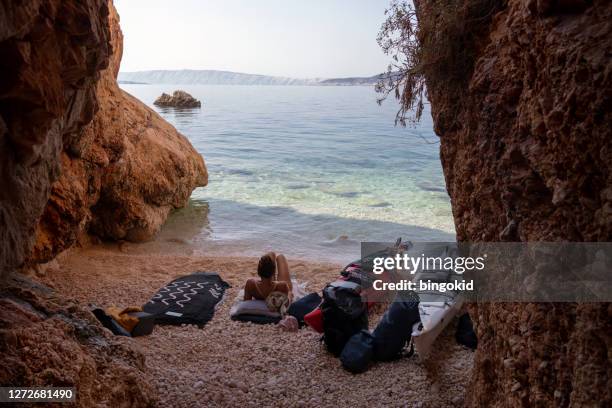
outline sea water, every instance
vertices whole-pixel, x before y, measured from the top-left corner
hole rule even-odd
[[[194,191],[188,206],[173,213],[156,240],[187,244],[199,254],[253,256],[269,249],[286,253],[288,257],[344,263],[359,257],[361,241],[393,241],[397,238],[419,241],[449,241],[455,238],[451,209],[439,158],[439,140],[433,131],[431,116],[427,106],[420,123],[412,127],[395,126],[394,120],[399,105],[391,98],[379,106],[374,88],[369,86],[213,86],[125,85],[121,87],[153,108],[190,140],[195,148],[205,159],[209,174],[209,185]],[[157,108],[151,103],[163,92],[169,93],[181,88],[203,102],[200,109]]]

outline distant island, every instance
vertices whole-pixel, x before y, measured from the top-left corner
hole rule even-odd
[[[119,84],[153,84],[216,85],[284,85],[288,86],[295,85],[362,86],[373,86],[379,81],[383,74],[366,77],[324,78],[314,78],[306,79],[286,77],[262,75],[213,70],[150,70],[152,71],[120,72],[118,78]]]

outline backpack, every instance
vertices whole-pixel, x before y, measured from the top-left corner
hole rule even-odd
[[[325,344],[329,352],[338,357],[349,339],[355,334],[363,329],[367,329],[368,323],[366,308],[358,292],[358,286],[349,282],[343,282],[341,283],[333,283],[325,287],[323,291],[323,301],[320,308],[322,313],[323,321],[323,335],[322,340]]]
[[[379,361],[390,361],[400,358],[405,345],[410,341],[414,324],[420,322],[420,316],[418,307],[419,303],[417,294],[412,294],[407,296],[404,300],[397,300],[393,302],[382,318],[372,334],[374,338],[374,358]],[[413,350],[412,348],[408,355],[412,354]]]

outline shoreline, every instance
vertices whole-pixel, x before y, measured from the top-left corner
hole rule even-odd
[[[238,291],[247,278],[255,276],[257,257],[248,257],[179,255],[173,252],[132,251],[129,246],[102,244],[72,249],[59,256],[38,273],[37,279],[50,286],[57,292],[86,306],[96,305],[101,307],[139,305],[144,303],[161,287],[175,277],[200,270],[215,271],[231,285],[211,321],[200,330],[195,326],[156,326],[152,335],[136,338],[119,338],[145,355],[145,375],[158,392],[160,405],[186,406],[202,404],[209,406],[257,406],[261,405],[294,406],[328,406],[340,404],[424,407],[453,406],[462,403],[473,361],[473,352],[455,344],[452,324],[438,340],[438,353],[424,364],[415,357],[388,363],[377,363],[365,374],[352,375],[342,368],[339,360],[326,352],[319,340],[321,335],[306,327],[295,334],[283,332],[274,325],[257,325],[230,321],[229,310]],[[308,281],[307,291],[319,291],[340,272],[341,265],[321,262],[308,262],[292,259],[287,253],[292,276],[301,281]],[[374,326],[381,312],[370,317],[370,327]]]

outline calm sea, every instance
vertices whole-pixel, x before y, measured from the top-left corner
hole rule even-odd
[[[174,212],[156,241],[188,244],[192,252],[217,255],[256,255],[268,249],[286,253],[289,257],[345,263],[359,256],[360,241],[393,241],[398,237],[414,240],[455,240],[449,197],[446,192],[439,156],[439,142],[433,131],[430,113],[426,111],[420,124],[413,128],[394,127],[397,102],[390,99],[379,107],[373,87],[265,86],[206,86],[122,85],[124,89],[152,107],[189,139],[194,146],[205,158],[209,173],[209,186],[194,191],[188,207]],[[202,109],[186,110],[160,109],[152,106],[152,101],[163,92],[169,93],[182,88],[203,102]]]

